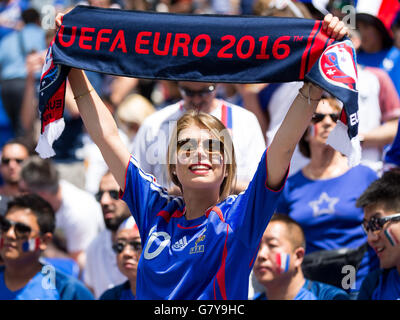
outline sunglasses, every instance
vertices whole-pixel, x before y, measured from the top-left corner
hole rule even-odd
[[[4,165],[9,165],[10,161],[13,161],[11,160],[18,162],[16,163],[21,164],[24,160],[25,159],[11,158],[4,158],[4,156],[1,160],[1,163]]]
[[[118,254],[120,254],[124,250],[127,245],[131,245],[130,246],[135,252],[139,253],[142,251],[142,247],[141,242],[135,241],[128,242],[126,241],[119,241],[115,243],[114,243],[112,247],[114,251]]]
[[[178,140],[177,143],[177,150],[178,154],[185,154],[186,156],[190,156],[192,155],[198,150],[199,146],[199,141],[196,139],[187,138],[189,139]],[[210,155],[215,154],[223,154],[224,152],[224,147],[223,143],[219,140],[215,139],[208,139],[201,141],[202,147],[205,152]]]
[[[211,85],[206,88],[202,90],[192,90],[185,87],[179,87],[180,93],[181,91],[182,96],[191,97],[198,96],[203,97],[208,95],[214,91],[216,87],[215,85]]]
[[[0,229],[1,233],[7,233],[10,228],[14,226],[14,231],[17,238],[24,238],[29,237],[30,234],[32,230],[32,228],[24,223],[11,221],[2,216],[0,216]]]
[[[368,221],[364,221],[362,224],[363,229],[367,235],[369,231],[375,232],[376,231],[381,231],[383,227],[387,222],[392,221],[400,221],[400,213],[397,213],[392,215],[384,217],[373,217]]]
[[[102,198],[104,193],[108,193],[112,199],[117,200],[119,200],[119,190],[99,190],[95,195],[96,200],[99,202],[100,202]]]
[[[318,113],[314,113],[311,120],[313,123],[317,123],[323,121],[326,116],[330,116],[331,120],[336,123],[339,118],[339,114],[335,113],[328,114]]]

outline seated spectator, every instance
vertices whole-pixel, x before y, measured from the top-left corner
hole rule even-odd
[[[384,160],[383,171],[387,171],[393,168],[397,168],[400,167],[400,120],[399,120],[397,132],[393,142],[392,143],[387,149],[385,153]]]
[[[398,125],[398,120],[400,116],[400,99],[392,80],[385,71],[379,68],[371,67],[366,67],[359,63],[358,66],[358,81],[357,88],[359,92],[358,100],[359,110],[359,121],[358,134],[362,147],[362,154],[361,163],[367,165],[379,173],[382,168],[382,152],[384,147],[392,142],[395,136]],[[350,30],[350,37],[356,50],[360,49],[361,41],[360,33],[356,30]]]
[[[50,159],[42,159],[37,156],[33,156],[23,164],[21,175],[21,181],[20,185],[21,189],[28,192],[37,194],[50,203],[55,212],[56,226],[56,231],[61,231],[65,238],[67,251],[72,258],[77,262],[83,271],[85,264],[85,251],[90,243],[104,227],[104,224],[100,206],[92,195],[59,178],[58,173],[53,163]]]
[[[0,3],[0,39],[12,32],[21,28],[22,24],[21,13],[29,7],[29,0],[2,0]]]
[[[24,21],[24,27],[20,30],[12,32],[3,38],[0,43],[0,63],[1,97],[4,108],[12,124],[14,135],[19,136],[24,134],[20,117],[23,95],[27,73],[25,62],[27,55],[33,52],[40,52],[46,49],[45,38],[45,32],[40,26],[40,15],[35,9],[31,8],[22,12],[22,17]],[[36,75],[38,80],[40,73]]]
[[[310,158],[310,162],[301,170],[289,178],[279,200],[276,212],[288,214],[302,226],[306,237],[306,254],[303,268],[306,264],[308,269],[303,269],[306,276],[312,280],[323,281],[341,287],[343,266],[349,264],[347,259],[350,249],[356,249],[351,256],[351,262],[357,271],[355,286],[350,290],[358,290],[364,277],[370,271],[377,266],[377,260],[372,250],[367,250],[366,236],[360,225],[363,217],[362,210],[355,207],[355,201],[371,182],[377,179],[377,174],[371,169],[362,165],[349,168],[347,158],[326,143],[329,133],[335,128],[339,113],[341,109],[336,99],[330,98],[322,98],[319,103],[313,116],[312,122],[299,142],[299,148],[303,155]],[[328,254],[332,254],[337,264],[333,265],[334,270],[327,271],[322,269],[318,262],[322,254]],[[349,250],[334,251],[330,250],[349,248]]]
[[[256,294],[255,300],[348,300],[349,296],[346,292],[336,287],[323,283],[306,279],[303,274],[301,266],[305,252],[305,239],[304,234],[300,225],[288,216],[283,214],[275,214],[272,217],[261,240],[259,251],[253,268],[254,274],[259,282],[264,286],[265,292]]]
[[[108,290],[101,295],[100,300],[136,300],[136,288],[137,266],[142,250],[140,235],[136,224],[134,218],[131,216],[121,224],[117,232],[115,242],[114,240],[113,249],[117,255],[117,262],[119,270],[128,278],[128,280],[117,286]]]
[[[122,282],[127,278],[119,271],[116,261],[116,255],[111,246],[115,241],[117,229],[123,221],[131,215],[126,203],[118,198],[119,190],[119,186],[111,172],[107,172],[101,179],[100,186],[96,198],[101,205],[104,220],[106,228],[98,234],[96,238],[91,243],[86,251],[86,263],[84,275],[84,281],[87,286],[92,289],[96,298],[97,298],[106,290]]]
[[[40,260],[41,253],[46,249],[47,245],[51,242],[55,224],[54,212],[50,204],[38,196],[29,194],[17,197],[8,204],[8,209],[5,216],[0,216],[1,243],[0,252],[5,264],[0,270],[0,300],[92,300],[93,296],[85,286],[77,280],[48,265],[44,265]]]
[[[370,0],[357,0],[356,15],[357,28],[360,32],[361,36],[361,48],[357,55],[358,62],[366,66],[378,67],[383,69],[388,73],[396,87],[397,91],[400,96],[400,69],[399,65],[400,53],[400,49],[393,45],[393,35],[391,27],[400,8],[400,3],[396,0],[383,0],[373,5]]]
[[[141,95],[134,93],[126,97],[118,106],[116,113],[118,126],[127,136],[130,142],[129,149],[132,150],[133,146],[132,144],[135,136],[141,125],[146,118],[150,115],[156,111],[156,110],[150,101]]]
[[[16,138],[8,141],[2,148],[1,155],[0,174],[4,182],[2,186],[0,186],[0,215],[2,215],[6,212],[7,204],[11,197],[15,196],[20,194],[19,185],[21,169],[22,162],[29,157],[30,150],[27,144],[21,139]]]
[[[362,223],[364,229],[368,237],[368,244],[374,249],[378,256],[380,264],[380,269],[376,270],[368,275],[362,284],[358,297],[359,300],[400,300],[400,173],[399,169],[393,169],[385,172],[381,178],[373,182],[357,200],[357,206],[364,210],[364,219]]]

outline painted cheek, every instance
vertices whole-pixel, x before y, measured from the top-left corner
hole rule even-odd
[[[288,272],[290,263],[290,255],[286,253],[275,253],[277,254],[272,254],[273,259],[272,261],[274,265],[275,269],[278,274],[282,274]]]
[[[314,137],[316,137],[318,132],[317,126],[315,123],[311,128],[311,135]]]
[[[391,227],[388,227],[384,232],[384,233],[390,244],[394,247],[399,245],[400,243],[398,238],[395,233]]]
[[[29,252],[27,251],[33,252],[39,250],[40,240],[40,238],[32,238],[22,243],[22,251],[25,252]]]

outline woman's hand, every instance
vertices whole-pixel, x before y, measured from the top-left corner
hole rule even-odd
[[[62,25],[62,21],[63,19],[64,13],[58,13],[55,19],[56,28],[58,29]]]
[[[336,40],[340,40],[346,35],[348,35],[348,29],[343,21],[340,21],[338,17],[335,17],[331,14],[329,14],[324,17],[322,29],[326,32],[328,36]]]

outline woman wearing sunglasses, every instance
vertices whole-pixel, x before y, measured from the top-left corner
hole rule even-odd
[[[140,235],[135,221],[132,216],[121,223],[116,233],[115,241],[112,247],[116,255],[118,270],[128,279],[123,283],[105,291],[101,296],[99,300],[136,300],[136,291],[137,269],[138,263],[142,250]]]
[[[228,196],[235,180],[236,165],[231,137],[222,123],[214,117],[203,113],[188,113],[178,120],[175,132],[172,136],[168,152],[168,169],[171,179],[182,191],[183,197],[172,197],[156,183],[154,178],[141,170],[136,160],[128,151],[120,139],[115,121],[93,88],[82,70],[71,69],[68,77],[82,118],[90,135],[99,148],[112,173],[121,187],[121,197],[128,205],[138,226],[143,245],[143,250],[139,261],[136,294],[137,299],[247,299],[249,275],[257,252],[259,242],[273,212],[288,171],[289,163],[296,145],[308,125],[322,92],[320,88],[308,83],[304,84],[270,146],[261,159],[256,174],[245,191],[237,196]],[[342,22],[328,14],[324,20],[323,29],[334,38],[341,39],[348,31]],[[61,16],[57,16],[56,23],[61,25]]]
[[[289,178],[277,207],[277,212],[288,214],[301,225],[304,230],[306,238],[306,254],[313,254],[305,257],[303,267],[307,267],[304,271],[307,277],[317,281],[327,282],[341,287],[341,282],[344,276],[341,272],[342,264],[338,267],[339,272],[321,268],[318,263],[314,266],[311,258],[320,259],[322,255],[331,253],[330,258],[334,258],[338,265],[347,258],[343,255],[333,256],[333,250],[347,248],[357,248],[362,246],[360,250],[365,250],[366,237],[360,226],[363,215],[362,210],[355,207],[355,201],[368,186],[377,176],[375,172],[367,167],[360,165],[349,169],[346,157],[325,143],[329,134],[335,128],[341,109],[339,102],[335,98],[324,97],[319,102],[307,130],[299,142],[299,150],[306,157],[310,159],[308,164],[295,174]],[[368,272],[371,262],[366,254],[360,265],[357,273],[355,290],[359,289],[362,280]],[[344,262],[343,266],[348,263]]]

